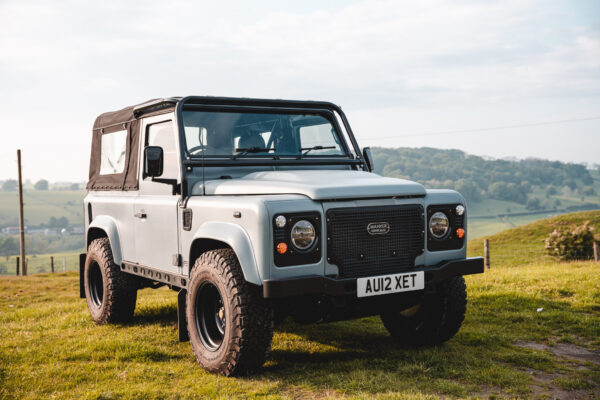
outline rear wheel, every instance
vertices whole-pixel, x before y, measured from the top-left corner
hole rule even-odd
[[[131,320],[135,309],[137,294],[137,282],[136,278],[121,271],[119,266],[115,264],[112,254],[112,250],[108,238],[101,238],[93,241],[88,248],[84,271],[84,285],[88,308],[93,320],[98,324],[103,324],[115,322],[126,322]]]
[[[231,249],[219,249],[206,252],[195,261],[188,286],[186,313],[189,338],[197,361],[207,371],[227,376],[238,375],[254,370],[262,366],[270,350],[273,333],[273,311],[270,303],[261,296],[260,288],[245,281],[237,258]]]
[[[381,320],[391,335],[403,343],[418,345],[431,345],[443,343],[453,337],[459,330],[465,317],[467,300],[466,286],[463,276],[451,278],[440,284],[437,293],[425,296],[419,304],[403,310],[389,310],[381,315]]]

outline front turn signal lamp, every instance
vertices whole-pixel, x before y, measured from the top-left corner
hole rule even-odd
[[[463,228],[459,228],[456,230],[456,234],[459,239],[462,239],[464,237],[465,233],[464,229]]]
[[[287,247],[288,247],[286,243],[282,242],[281,242],[277,244],[276,249],[279,254],[285,254],[287,251]]]

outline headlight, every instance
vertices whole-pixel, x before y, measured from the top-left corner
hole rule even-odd
[[[429,230],[432,236],[437,239],[441,239],[445,237],[449,230],[450,225],[448,217],[442,212],[436,212],[429,218]]]
[[[291,239],[292,243],[297,249],[302,251],[307,250],[312,246],[316,239],[316,233],[313,224],[306,220],[300,220],[294,224],[291,230]]]
[[[459,205],[456,206],[455,211],[457,215],[462,216],[464,214],[465,208],[464,206],[459,204]]]

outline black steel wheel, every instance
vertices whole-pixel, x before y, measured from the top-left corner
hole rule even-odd
[[[101,270],[99,264],[95,261],[91,261],[88,275],[89,289],[90,297],[93,305],[98,308],[102,306],[104,291],[104,284]]]
[[[209,281],[203,281],[195,296],[195,319],[197,332],[202,342],[206,348],[212,351],[216,351],[221,345],[224,338],[226,326],[226,318],[225,309],[222,297],[217,287]]]

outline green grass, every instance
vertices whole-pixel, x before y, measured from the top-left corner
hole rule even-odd
[[[600,264],[592,262],[557,263],[552,260],[533,261],[522,259],[497,262],[492,255],[492,268],[482,275],[467,277],[469,302],[466,320],[457,336],[442,346],[415,349],[402,346],[391,339],[377,317],[337,323],[302,326],[288,321],[276,328],[272,354],[264,368],[256,374],[240,378],[223,378],[208,374],[195,364],[189,343],[178,343],[176,328],[176,293],[166,289],[140,291],[134,321],[124,325],[95,326],[89,316],[84,300],[78,298],[78,277],[76,273],[41,274],[24,278],[0,277],[0,398],[118,399],[123,398],[161,399],[211,398],[382,398],[424,399],[429,398],[556,398],[559,390],[583,398],[597,398],[600,394],[600,364],[565,358],[552,353],[552,346],[559,343],[600,352]],[[507,231],[490,238],[493,251],[513,253],[528,243],[535,243],[537,252],[544,252],[540,239],[552,228],[591,220],[598,226],[600,212],[564,216]],[[550,347],[539,350],[521,344],[543,344]],[[471,253],[478,254],[477,242],[471,242]]]
[[[52,216],[59,218],[64,216],[68,219],[70,224],[83,224],[83,199],[86,193],[85,191],[47,191],[25,190],[24,195],[25,219],[26,225],[32,225],[36,226],[47,223]],[[0,226],[18,226],[18,196],[17,192],[6,192],[0,191]]]
[[[503,266],[545,262],[552,262],[551,258],[545,254],[544,245],[545,238],[555,229],[567,229],[582,225],[588,220],[597,234],[600,234],[600,211],[586,211],[562,215],[537,221],[532,223],[503,231],[492,236],[486,236],[469,242],[468,250],[470,255],[483,255],[483,239],[489,239],[490,246],[491,264],[496,263]]]
[[[0,394],[0,398],[189,398],[195,396],[257,398],[334,397],[385,398],[470,397],[485,393],[506,396],[526,397],[531,395],[531,370],[553,375],[557,385],[566,390],[596,390],[600,381],[600,366],[571,365],[547,352],[514,346],[518,340],[544,343],[569,342],[592,349],[600,349],[600,281],[597,264],[587,262],[492,269],[483,275],[468,277],[469,305],[467,318],[459,334],[446,344],[432,348],[412,349],[393,343],[377,317],[330,324],[302,326],[287,322],[276,329],[272,356],[262,371],[249,377],[228,379],[209,375],[195,365],[189,343],[178,343],[176,337],[176,294],[166,289],[140,291],[134,323],[123,325],[95,326],[90,319],[84,300],[78,298],[78,276],[73,273],[0,279]]]

